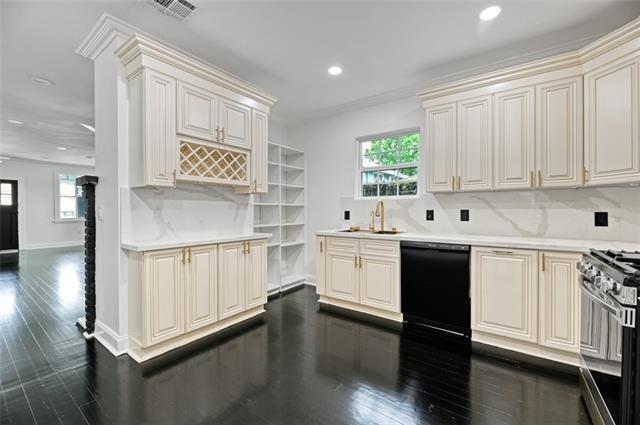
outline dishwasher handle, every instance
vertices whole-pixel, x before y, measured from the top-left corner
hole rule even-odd
[[[470,245],[464,245],[454,244],[431,242],[411,241],[401,241],[400,248],[410,248],[430,250],[453,251],[457,251],[470,252]]]

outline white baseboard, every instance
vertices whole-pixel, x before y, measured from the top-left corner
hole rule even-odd
[[[96,339],[108,350],[115,356],[119,356],[126,353],[128,349],[128,336],[124,335],[124,336],[118,334],[109,327],[96,319],[94,335]]]
[[[316,286],[316,275],[306,275],[305,279],[305,283],[312,286]]]
[[[23,247],[22,249],[27,250],[41,249],[52,248],[71,247],[76,246],[80,246],[84,245],[84,241],[73,241],[69,242],[58,242],[50,243],[30,244]]]

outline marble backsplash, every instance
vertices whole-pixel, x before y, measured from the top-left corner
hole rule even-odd
[[[226,235],[252,232],[253,212],[250,202],[250,196],[235,194],[232,188],[191,184],[181,184],[176,188],[120,188],[121,212],[121,241],[139,241],[146,240],[153,241],[179,238],[198,237],[205,235]]]
[[[396,226],[399,230],[430,233],[563,238],[636,242],[640,243],[640,188],[636,187],[621,188],[592,188],[499,192],[441,194],[423,194],[418,198],[385,200],[386,227]],[[340,210],[351,210],[350,224],[368,227],[370,213],[377,201],[344,197],[340,199]],[[594,227],[594,211],[608,211],[608,227]],[[460,220],[461,209],[469,209],[470,220],[466,223]],[[435,221],[426,221],[426,209],[434,209]],[[344,227],[348,223],[336,221],[336,227]]]

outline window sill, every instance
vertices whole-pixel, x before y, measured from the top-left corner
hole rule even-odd
[[[74,219],[54,219],[53,218],[52,223],[68,223],[83,222],[86,220],[83,218],[78,218]]]
[[[390,200],[415,200],[420,198],[419,194],[415,195],[393,196],[383,196],[361,197],[363,196],[358,197],[358,196],[354,197],[354,200],[359,201],[359,200],[368,201],[378,201],[383,200],[381,201]]]

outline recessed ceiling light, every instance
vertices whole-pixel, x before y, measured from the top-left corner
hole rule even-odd
[[[93,133],[95,133],[95,128],[92,126],[84,123],[80,123],[81,127],[82,126]]]
[[[23,124],[23,122],[18,120],[9,119],[8,122],[12,124],[21,125]]]
[[[65,147],[56,147],[56,149],[61,151],[65,151],[68,149]]]
[[[490,6],[481,11],[479,18],[484,21],[488,21],[493,19],[497,17],[501,12],[501,7],[497,6]]]
[[[46,86],[50,86],[54,85],[54,82],[53,81],[43,77],[35,76],[30,76],[31,81],[37,84]]]
[[[342,72],[342,68],[339,66],[334,66],[336,65],[332,66],[328,69],[328,73],[333,76],[336,76],[341,74]]]

